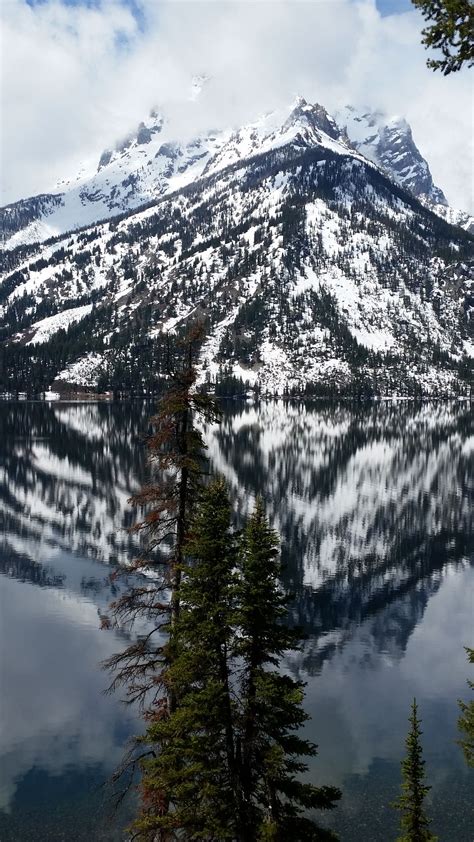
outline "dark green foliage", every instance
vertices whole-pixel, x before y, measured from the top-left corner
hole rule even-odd
[[[19,343],[0,344],[0,390],[14,394],[25,392],[28,396],[38,394],[55,384],[55,378],[69,364],[89,352],[102,353],[104,361],[95,386],[85,391],[113,392],[114,397],[130,397],[161,394],[166,384],[169,366],[179,368],[182,362],[182,345],[188,328],[184,324],[172,339],[167,334],[158,334],[152,341],[147,334],[151,327],[151,307],[141,307],[131,320],[121,326],[120,331],[105,341],[105,337],[116,323],[116,310],[111,306],[93,307],[90,314],[77,323],[73,323],[66,329],[59,329],[47,342],[29,347]],[[52,314],[48,312],[40,312],[38,319]],[[73,306],[79,306],[85,301],[75,301]],[[71,380],[70,387],[76,385]]]
[[[257,500],[255,510],[249,520],[242,537],[237,590],[237,634],[236,651],[243,664],[242,681],[240,740],[243,820],[243,838],[276,840],[333,839],[333,834],[320,828],[302,813],[310,809],[331,809],[341,795],[334,787],[317,787],[299,780],[298,775],[307,769],[300,757],[316,755],[316,746],[298,736],[297,731],[308,718],[301,705],[303,698],[303,685],[277,670],[284,651],[296,647],[300,634],[286,626],[287,599],[279,586],[280,565],[278,551],[278,535],[269,527],[261,500]]]
[[[247,380],[245,382],[239,377],[233,375],[231,367],[221,367],[216,377],[215,383],[210,385],[213,390],[216,397],[242,397],[247,395],[250,391],[250,386]]]
[[[473,360],[465,354],[461,359],[459,363],[458,370],[460,379],[468,383],[472,383],[474,380],[474,371]]]
[[[441,70],[444,75],[458,71],[465,65],[470,68],[474,62],[474,7],[471,0],[412,0],[413,4],[418,8],[429,25],[422,32],[422,43],[428,48],[434,48],[440,50],[443,57],[439,59],[428,59],[427,65],[434,70]]]
[[[461,714],[458,720],[459,730],[462,732],[463,736],[459,743],[463,750],[466,761],[469,766],[474,768],[474,699],[468,702],[459,701],[459,706],[461,710]],[[474,649],[466,647],[469,662],[474,665]],[[474,681],[468,681],[470,688],[474,690]]]
[[[250,842],[261,840],[334,840],[334,834],[317,826],[306,812],[333,808],[341,793],[333,787],[318,787],[298,780],[307,767],[301,758],[316,755],[316,747],[297,734],[308,717],[302,709],[303,685],[278,671],[283,652],[296,646],[299,634],[286,626],[287,600],[279,586],[278,538],[269,526],[260,500],[240,537],[231,528],[231,507],[225,482],[217,477],[202,492],[183,550],[180,589],[180,611],[162,651],[168,659],[158,678],[164,695],[172,693],[177,703],[171,708],[158,697],[148,716],[149,725],[140,745],[144,752],[142,763],[142,805],[133,829],[138,838],[154,841],[177,838]]]
[[[402,833],[398,838],[397,842],[436,842],[437,837],[433,836],[429,829],[430,821],[427,817],[424,810],[424,800],[431,787],[425,784],[425,762],[422,757],[421,732],[416,699],[414,699],[412,705],[412,712],[409,718],[410,730],[406,739],[406,756],[402,763],[402,793],[393,806],[401,812],[401,829]]]

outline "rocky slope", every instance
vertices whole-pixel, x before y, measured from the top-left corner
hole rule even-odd
[[[451,224],[460,226],[474,234],[474,219],[467,213],[450,207],[442,190],[434,184],[428,164],[415,144],[410,126],[405,119],[399,117],[391,118],[385,113],[368,109],[356,109],[351,106],[347,106],[336,113],[335,117],[339,125],[343,126],[354,146],[368,158],[380,167],[399,184],[407,189],[429,208]]]
[[[130,391],[149,390],[160,367],[162,336],[199,316],[206,319],[207,337],[201,353],[201,381],[244,381],[266,393],[453,394],[466,389],[467,359],[472,350],[471,235],[445,222],[425,205],[445,201],[402,123],[371,138],[355,139],[321,107],[299,99],[287,114],[272,114],[235,132],[209,133],[182,144],[170,141],[171,129],[157,113],[118,149],[103,155],[97,174],[68,188],[61,196],[36,198],[36,218],[29,218],[24,206],[4,209],[12,237],[3,255],[0,288],[3,388],[12,391],[48,388],[53,382]],[[25,242],[41,224],[61,233],[39,245]],[[395,154],[404,135],[413,164]],[[91,215],[114,218],[91,224]]]

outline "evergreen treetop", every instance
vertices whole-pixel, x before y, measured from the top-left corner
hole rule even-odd
[[[173,839],[166,834],[185,834],[185,838],[213,840],[236,839],[238,814],[235,780],[235,756],[228,651],[231,638],[236,541],[230,529],[230,504],[224,480],[216,479],[203,491],[185,548],[186,559],[181,586],[181,610],[174,629],[174,657],[165,672],[165,681],[173,690],[178,705],[165,717],[152,717],[142,744],[152,747],[153,753],[143,764],[142,810],[134,826],[140,839]]]
[[[309,718],[302,708],[303,684],[271,667],[279,667],[284,652],[297,646],[299,632],[286,626],[287,600],[279,585],[280,566],[278,537],[268,524],[262,500],[259,498],[244,530],[241,543],[237,589],[237,638],[236,651],[243,664],[240,706],[239,761],[242,789],[242,838],[246,840],[323,840],[336,838],[332,833],[319,827],[303,813],[309,810],[332,809],[341,794],[335,787],[319,787],[300,781],[298,776],[308,768],[301,758],[315,756],[317,752],[316,746],[298,735],[298,731]]]
[[[398,837],[397,842],[436,842],[437,838],[429,830],[430,821],[427,817],[424,808],[424,799],[432,787],[425,785],[425,763],[422,750],[421,739],[422,732],[420,727],[421,721],[418,716],[418,708],[414,698],[411,709],[409,720],[411,726],[406,739],[406,755],[401,764],[402,768],[402,792],[398,800],[392,805],[402,813],[400,821],[402,834]]]

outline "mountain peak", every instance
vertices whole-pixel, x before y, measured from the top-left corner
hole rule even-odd
[[[124,155],[132,148],[149,144],[152,139],[162,131],[165,122],[162,114],[155,109],[152,109],[145,121],[140,122],[137,128],[116,143],[114,149],[107,149],[102,152],[98,163],[97,172]]]
[[[308,129],[313,141],[320,142],[321,138],[320,132],[322,132],[332,139],[337,141],[341,139],[342,134],[334,119],[329,114],[325,107],[318,103],[310,104],[302,97],[298,97],[292,106],[289,116],[283,125],[283,132],[298,124],[304,129]]]
[[[307,100],[301,95],[297,95],[291,105],[291,111],[302,108],[303,107],[308,105]]]
[[[394,128],[398,128],[403,131],[405,131],[411,135],[412,135],[411,127],[405,118],[399,115],[394,115],[387,120],[387,125]]]
[[[428,165],[415,144],[410,126],[402,116],[390,117],[382,111],[348,105],[333,116],[318,102],[312,104],[300,95],[286,108],[275,110],[244,126],[203,132],[184,141],[180,135],[181,117],[192,119],[188,111],[200,109],[198,102],[180,104],[187,110],[176,120],[176,109],[168,114],[153,109],[128,136],[102,152],[99,160],[90,161],[75,177],[60,182],[53,192],[44,196],[25,199],[4,212],[4,245],[13,248],[23,242],[34,242],[120,214],[161,198],[201,178],[256,155],[287,147],[328,149],[339,155],[356,157],[360,161],[368,159],[447,221],[471,231],[474,227],[472,218],[450,208],[442,191],[434,185]],[[200,76],[192,80],[196,91],[209,82],[208,77]]]

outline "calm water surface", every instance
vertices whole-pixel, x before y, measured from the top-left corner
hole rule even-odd
[[[281,532],[285,583],[294,595],[292,613],[307,635],[302,651],[290,656],[282,666],[307,682],[306,707],[312,718],[307,733],[320,747],[310,769],[312,781],[340,785],[344,800],[326,820],[344,842],[382,842],[397,838],[397,816],[388,805],[397,795],[410,701],[416,694],[423,720],[425,761],[432,790],[428,807],[440,842],[470,842],[474,839],[473,772],[468,772],[456,742],[457,698],[469,698],[469,669],[462,646],[474,643],[474,533],[472,513],[474,434],[469,405],[389,403],[357,408],[269,402],[258,406],[228,403],[221,426],[205,430],[212,465],[228,479],[239,520],[251,508],[256,494],[263,493],[272,523]],[[99,616],[112,597],[109,570],[133,555],[134,549],[126,530],[132,519],[127,500],[147,475],[142,437],[151,407],[143,404],[72,404],[0,403],[0,842],[86,842],[123,839],[131,805],[114,818],[103,785],[120,759],[128,736],[142,727],[134,712],[103,692],[108,680],[97,665],[125,643],[115,632],[99,630]]]

